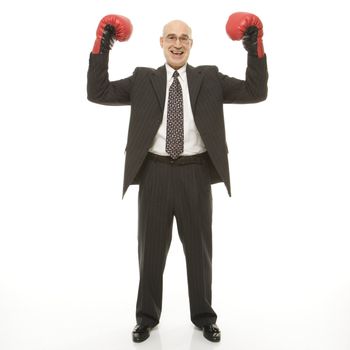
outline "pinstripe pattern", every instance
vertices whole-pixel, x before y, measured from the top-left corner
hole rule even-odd
[[[215,66],[192,67],[187,65],[186,71],[191,104],[194,120],[209,156],[208,162],[182,165],[167,164],[149,160],[147,154],[161,123],[163,117],[166,89],[166,72],[165,65],[156,69],[137,67],[131,77],[109,82],[108,69],[108,54],[90,54],[87,91],[89,100],[96,103],[111,105],[131,105],[131,112],[125,158],[123,196],[131,184],[140,184],[139,193],[139,225],[138,229],[140,281],[136,310],[137,323],[153,326],[159,322],[162,306],[162,283],[167,254],[171,243],[173,221],[175,217],[186,259],[191,317],[192,322],[198,326],[216,322],[216,315],[211,306],[212,216],[212,206],[211,183],[224,182],[230,196],[231,192],[223,107],[223,103],[251,103],[263,101],[267,96],[267,83],[268,77],[266,57],[260,58],[249,56],[245,81],[221,74]]]
[[[108,54],[90,54],[87,91],[89,100],[100,104],[115,105],[131,105],[130,121],[125,159],[123,194],[124,195],[129,185],[139,183],[138,173],[162,121],[164,108],[166,89],[166,71],[165,66],[154,69],[138,67],[130,77],[114,81],[109,81],[108,70]],[[267,83],[268,75],[267,70],[266,57],[260,59],[249,55],[245,81],[221,74],[216,66],[206,66],[194,67],[187,65],[186,71],[192,111],[196,125],[211,159],[211,183],[224,182],[230,196],[231,192],[223,109],[223,103],[250,103],[263,101],[267,95]]]
[[[212,196],[208,163],[205,159],[200,163],[181,165],[167,164],[153,160],[147,159],[143,168],[140,180],[139,195],[139,226],[138,231],[140,280],[136,311],[137,323],[154,326],[159,322],[162,306],[162,287],[163,275],[167,254],[171,243],[173,222],[175,217],[180,238],[183,245],[186,260],[191,317],[192,322],[198,326],[216,322],[216,315],[211,306],[211,297],[212,237]]]

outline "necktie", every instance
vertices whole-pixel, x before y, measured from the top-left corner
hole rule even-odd
[[[184,141],[183,111],[183,102],[182,89],[180,83],[178,79],[179,74],[176,70],[173,75],[173,81],[169,89],[167,116],[166,146],[166,152],[174,159],[178,158],[183,151]]]

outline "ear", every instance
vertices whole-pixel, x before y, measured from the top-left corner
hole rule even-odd
[[[164,38],[162,37],[160,37],[160,44],[161,48],[163,48]]]

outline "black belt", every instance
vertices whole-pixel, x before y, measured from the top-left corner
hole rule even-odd
[[[151,159],[150,160],[162,162],[175,165],[180,165],[198,163],[202,163],[208,160],[209,156],[208,157],[208,152],[204,152],[202,153],[189,156],[181,156],[176,159],[174,159],[169,156],[163,156],[148,152],[147,157],[147,159]]]

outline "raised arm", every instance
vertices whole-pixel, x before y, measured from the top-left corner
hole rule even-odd
[[[109,81],[108,68],[109,52],[113,46],[115,40],[120,41],[124,41],[128,40],[132,32],[132,24],[126,17],[118,15],[106,15],[100,22],[97,28],[95,42],[90,56],[87,83],[87,98],[92,102],[109,105],[126,105],[130,104],[130,94],[132,83],[132,77],[111,82]]]
[[[233,40],[242,40],[243,45],[247,52],[247,60],[246,79],[242,80],[230,77],[220,74],[220,79],[223,90],[224,103],[250,103],[259,102],[265,100],[267,96],[267,86],[268,76],[266,58],[264,50],[262,38],[263,34],[263,26],[261,20],[253,14],[244,12],[236,12],[231,15],[228,20],[226,26],[226,31],[229,37]]]

